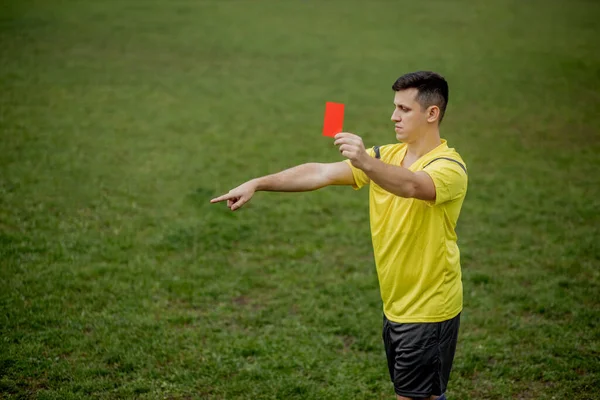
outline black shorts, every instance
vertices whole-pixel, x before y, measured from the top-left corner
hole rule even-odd
[[[384,315],[383,322],[383,337],[390,375],[397,395],[414,398],[427,398],[432,395],[439,396],[445,392],[449,378],[455,352],[460,322],[460,313],[455,317],[449,320],[437,323],[399,323],[391,322]]]

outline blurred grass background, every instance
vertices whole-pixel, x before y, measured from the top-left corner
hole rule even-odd
[[[329,139],[320,136],[325,101],[346,103],[345,129],[363,136],[367,146],[394,142],[391,84],[403,73],[424,69],[440,72],[450,82],[450,102],[441,133],[460,152],[470,168],[470,187],[459,224],[465,294],[460,340],[447,396],[452,399],[592,399],[600,384],[600,251],[599,247],[600,149],[600,3],[593,1],[300,1],[29,1],[4,0],[0,10],[0,398],[13,399],[281,399],[393,399],[380,335],[381,307],[369,236],[367,192],[338,187],[302,194],[259,193],[248,206],[232,215],[224,206],[207,204],[209,199],[250,178],[309,161],[335,162],[341,159]]]

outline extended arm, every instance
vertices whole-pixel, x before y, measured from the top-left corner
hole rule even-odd
[[[315,190],[330,185],[354,185],[354,180],[351,168],[344,162],[338,162],[336,163],[310,163],[304,164],[282,171],[278,173],[253,179],[231,190],[226,194],[211,200],[211,203],[227,200],[228,207],[233,211],[237,209],[250,200],[256,191],[302,192]]]

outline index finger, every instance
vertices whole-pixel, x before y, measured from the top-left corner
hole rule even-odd
[[[355,135],[351,134],[347,134],[346,136],[337,136],[336,134],[336,138],[334,142],[334,145],[347,144],[358,144],[361,140],[361,138]]]
[[[341,133],[337,133],[334,137],[334,139],[346,138],[359,137],[359,136],[349,132],[339,132]]]
[[[232,199],[233,197],[230,193],[224,195],[211,199],[210,201],[211,203],[215,203],[220,202],[226,200]]]

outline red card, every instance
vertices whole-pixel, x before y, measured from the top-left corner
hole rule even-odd
[[[334,137],[337,133],[342,132],[344,112],[344,104],[331,102],[326,102],[325,114],[323,130],[323,136]]]

